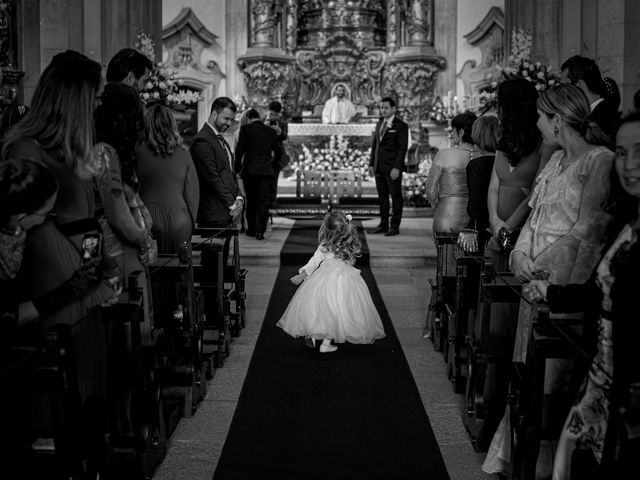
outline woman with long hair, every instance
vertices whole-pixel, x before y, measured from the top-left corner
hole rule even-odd
[[[137,144],[136,151],[141,198],[149,210],[153,221],[153,236],[157,240],[159,253],[172,254],[177,253],[180,245],[185,242],[190,242],[193,228],[195,224],[199,200],[199,186],[196,171],[190,154],[183,144],[182,138],[178,132],[176,122],[169,108],[161,104],[154,104],[147,107],[143,141]]]

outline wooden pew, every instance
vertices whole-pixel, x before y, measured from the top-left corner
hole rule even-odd
[[[455,285],[453,295],[449,302],[445,301],[447,328],[447,349],[448,377],[452,382],[455,393],[464,393],[468,374],[468,357],[467,346],[468,317],[471,309],[476,306],[479,286],[481,268],[483,264],[483,259],[480,255],[467,253],[456,245],[452,247],[452,252],[455,259]]]
[[[192,259],[191,244],[185,243],[180,246],[178,255],[159,255],[157,263],[151,267],[151,280],[166,296],[171,294],[165,287],[174,285],[175,297],[169,300],[174,302],[171,317],[164,316],[161,325],[156,322],[155,329],[162,329],[164,337],[164,345],[171,345],[174,359],[169,358],[170,352],[165,350],[162,354],[165,360],[162,376],[163,388],[175,387],[181,390],[184,403],[183,416],[191,417],[198,404],[206,395],[207,386],[203,353],[203,336],[205,319],[203,293],[196,291]]]
[[[470,313],[466,339],[468,358],[467,357],[468,375],[465,391],[465,414],[462,419],[471,437],[474,447],[478,451],[486,451],[504,410],[506,402],[506,390],[501,395],[501,386],[488,381],[487,374],[488,369],[503,369],[506,380],[511,363],[512,352],[502,348],[490,332],[490,325],[492,305],[499,303],[519,304],[522,285],[510,272],[494,272],[490,258],[484,258],[478,286],[477,305]],[[492,394],[494,399],[487,401],[487,394]]]
[[[1,447],[2,455],[5,460],[2,467],[7,471],[13,471],[17,478],[80,478],[90,470],[95,470],[104,459],[93,456],[97,449],[87,448],[87,442],[93,440],[83,435],[83,431],[91,430],[90,426],[82,423],[81,410],[82,406],[75,363],[71,325],[56,324],[41,334],[3,338],[0,347],[0,378],[5,394],[0,400],[3,429]],[[33,398],[41,399],[33,403]]]
[[[452,255],[452,249],[457,240],[457,234],[449,233],[435,232],[434,236],[435,240],[437,253],[436,278],[428,281],[431,292],[431,300],[427,310],[426,329],[430,331],[433,344],[436,351],[441,351],[446,360],[448,355],[447,326],[445,319],[446,313],[445,303],[451,300],[455,291],[455,277],[454,272],[447,272],[448,255]]]

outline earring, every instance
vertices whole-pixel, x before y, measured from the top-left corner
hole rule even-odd
[[[556,138],[560,137],[559,136],[559,129],[556,125],[553,130],[553,133]]]

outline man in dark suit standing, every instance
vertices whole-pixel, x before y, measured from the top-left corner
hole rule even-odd
[[[282,152],[281,159],[288,161],[288,158],[284,157],[285,153],[283,143],[288,137],[288,125],[282,116],[282,106],[280,102],[276,101],[272,101],[269,103],[267,115],[265,116],[264,123],[274,129],[277,135],[277,140],[279,141]],[[287,163],[280,164],[279,162],[274,164],[275,171],[273,179],[271,204],[272,208],[277,207],[277,200],[278,178],[281,170]]]
[[[236,148],[235,172],[241,174],[246,189],[247,199],[246,217],[247,221],[247,235],[255,236],[256,240],[263,240],[266,228],[270,202],[272,198],[272,186],[275,173],[275,166],[279,160],[281,153],[281,147],[274,129],[262,123],[259,113],[254,109],[250,109],[246,115],[248,123],[240,128],[238,142]]]
[[[396,116],[396,104],[392,98],[386,97],[381,100],[380,108],[381,118],[376,126],[373,139],[370,162],[370,171],[374,173],[379,200],[381,219],[380,223],[375,229],[367,230],[372,234],[383,233],[387,236],[398,235],[403,209],[402,176],[408,145],[408,125]],[[389,196],[391,196],[392,206],[392,216],[389,224]]]
[[[615,129],[620,119],[620,114],[617,106],[608,98],[605,85],[598,66],[594,60],[578,55],[576,55],[564,61],[561,67],[561,82],[574,84],[580,88],[585,94],[590,104],[591,113],[590,116],[600,127],[603,131],[613,139]]]
[[[229,145],[222,135],[229,127],[234,119],[237,109],[232,100],[226,97],[220,97],[214,100],[208,120],[196,136],[191,147],[191,153],[199,179],[200,191],[200,199],[197,219],[198,227],[225,228],[238,223],[241,217],[244,202],[233,167],[233,154]],[[224,254],[225,264],[228,257],[230,237],[226,239],[224,247]]]

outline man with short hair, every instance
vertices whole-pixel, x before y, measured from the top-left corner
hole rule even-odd
[[[590,104],[591,116],[594,120],[606,134],[612,138],[620,116],[616,106],[606,98],[606,89],[599,68],[594,60],[580,55],[575,55],[564,61],[561,66],[561,76],[560,81],[563,83],[570,83],[579,87],[585,94]]]
[[[224,228],[237,224],[241,218],[244,202],[233,167],[234,163],[233,154],[229,145],[222,135],[234,121],[237,108],[231,99],[227,97],[218,97],[213,102],[209,119],[195,137],[190,150],[199,179],[200,191],[200,199],[197,217],[198,227]],[[225,240],[224,261],[228,258],[229,242]]]
[[[274,166],[278,163],[281,153],[281,143],[277,139],[276,131],[263,123],[258,112],[254,109],[249,109],[246,116],[247,123],[240,128],[238,143],[236,149],[235,172],[241,175],[245,185],[247,198],[246,218],[247,222],[247,235],[255,236],[256,240],[263,240],[267,222],[272,193],[272,187],[275,170]]]
[[[374,131],[370,161],[370,172],[375,175],[376,187],[378,193],[381,219],[380,224],[375,228],[367,231],[371,234],[383,233],[387,236],[398,235],[403,210],[402,177],[408,145],[408,125],[396,116],[396,103],[391,97],[381,99],[380,109],[381,117]],[[392,212],[391,219],[389,219],[389,196],[391,196],[392,206]]]
[[[333,124],[340,123],[348,123],[356,113],[353,103],[345,97],[346,91],[344,85],[337,85],[335,88],[335,96],[331,98],[325,103],[322,114],[322,123],[329,123]]]
[[[139,91],[142,90],[149,77],[150,73],[153,68],[153,64],[149,58],[140,52],[131,48],[124,48],[116,53],[110,61],[107,68],[106,77],[107,82],[121,82],[131,86]]]
[[[275,130],[281,151],[280,162],[274,162],[274,173],[272,185],[272,192],[271,207],[274,208],[277,204],[277,198],[278,180],[281,169],[285,167],[288,162],[289,158],[286,156],[283,143],[288,137],[288,124],[282,117],[282,106],[280,102],[276,101],[272,101],[269,103],[267,115],[265,116],[264,123]]]

